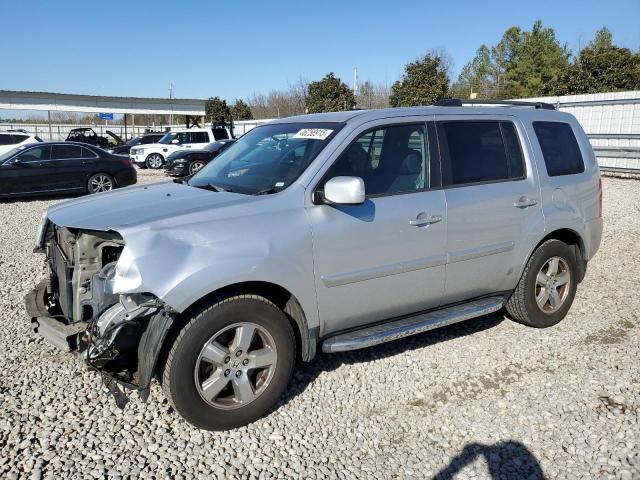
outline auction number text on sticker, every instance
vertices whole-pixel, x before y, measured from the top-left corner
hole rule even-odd
[[[334,131],[331,129],[309,128],[306,128],[298,131],[293,137],[294,138],[316,139],[320,140],[324,140]]]

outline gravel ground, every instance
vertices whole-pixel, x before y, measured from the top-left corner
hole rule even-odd
[[[319,356],[313,363],[299,367],[287,394],[273,414],[247,427],[222,433],[202,432],[190,426],[171,410],[156,384],[147,405],[134,398],[123,412],[103,393],[98,376],[86,370],[76,357],[56,352],[31,332],[23,305],[23,296],[43,275],[43,257],[30,252],[41,212],[57,199],[0,203],[3,221],[0,230],[0,478],[169,478],[270,478],[281,477],[316,478],[640,478],[640,329],[638,325],[640,301],[640,181],[605,177],[605,237],[600,251],[591,264],[567,319],[553,329],[529,329],[497,316],[490,316],[360,352]],[[161,178],[157,172],[140,171],[140,182]]]

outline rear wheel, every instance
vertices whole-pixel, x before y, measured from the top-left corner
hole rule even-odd
[[[507,312],[515,321],[534,327],[541,328],[553,326],[562,320],[566,315],[574,299],[576,290],[578,269],[573,248],[563,242],[554,239],[542,243],[532,255],[515,290],[506,305]]]
[[[178,412],[189,422],[197,427],[212,430],[230,429],[245,425],[261,417],[274,406],[288,385],[294,365],[296,344],[292,328],[285,314],[273,304],[262,297],[251,295],[241,295],[213,304],[192,317],[176,338],[168,355],[163,376],[163,390]]]
[[[148,168],[155,169],[159,169],[163,166],[164,160],[163,156],[157,153],[153,153],[146,157],[145,164]]]
[[[192,162],[191,163],[189,167],[189,173],[192,175],[196,173],[205,166],[205,163],[201,160],[196,160]]]
[[[114,180],[109,174],[105,173],[97,173],[92,175],[89,179],[87,183],[87,189],[90,194],[98,193],[112,190],[115,186]]]

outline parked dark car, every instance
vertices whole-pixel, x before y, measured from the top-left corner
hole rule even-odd
[[[115,146],[108,149],[109,152],[111,153],[123,155],[128,155],[130,151],[133,146],[157,143],[167,132],[161,132],[159,133],[151,133],[136,137],[133,138],[124,144]]]
[[[193,150],[187,149],[176,151],[168,156],[165,165],[166,175],[179,177],[180,176],[193,175],[222,152],[234,143],[234,139],[227,140],[220,140],[206,145],[203,149]]]
[[[18,147],[0,156],[0,197],[23,196],[64,193],[95,193],[135,184],[137,180],[136,170],[128,158],[111,154],[99,148],[85,144],[65,142],[44,142]]]
[[[92,128],[86,127],[71,129],[65,141],[78,142],[96,146],[102,148],[108,148],[110,140],[108,137],[98,135]],[[104,132],[111,137],[113,145],[121,145],[125,143],[119,136],[108,130]]]

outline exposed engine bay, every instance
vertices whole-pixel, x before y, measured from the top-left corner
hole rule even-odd
[[[38,251],[46,254],[48,277],[27,295],[26,302],[34,330],[54,345],[66,351],[76,351],[82,354],[89,367],[101,372],[105,384],[114,396],[119,406],[124,406],[126,399],[118,385],[138,390],[143,399],[147,398],[156,363],[162,344],[175,316],[175,312],[155,296],[148,293],[116,293],[113,288],[117,262],[126,244],[117,232],[91,231],[59,227],[44,219],[41,228]]]

